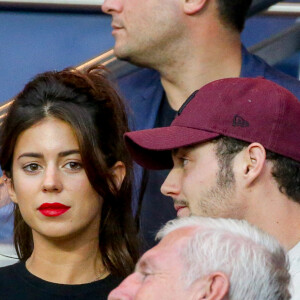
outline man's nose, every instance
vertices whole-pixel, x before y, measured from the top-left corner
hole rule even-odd
[[[108,300],[132,300],[134,299],[138,289],[138,283],[135,277],[136,277],[136,273],[133,273],[123,280],[123,281],[118,287],[111,291],[111,292],[108,297]]]
[[[101,7],[102,11],[107,14],[113,14],[115,12],[121,12],[123,7],[122,4],[122,0],[105,0]]]
[[[42,186],[42,190],[45,192],[56,192],[58,193],[62,191],[63,185],[61,178],[61,175],[57,167],[53,166],[50,166],[46,168],[43,176]]]
[[[167,177],[161,187],[161,193],[165,195],[166,196],[174,197],[180,194],[181,188],[180,189],[181,184],[180,181],[180,177],[179,170],[175,168],[173,168],[169,173]]]

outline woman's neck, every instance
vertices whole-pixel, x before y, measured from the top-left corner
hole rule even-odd
[[[82,241],[80,239],[58,240],[51,240],[38,237],[35,233],[34,238],[34,249],[32,254],[26,262],[26,267],[30,273],[44,280],[51,282],[63,284],[80,284],[87,283],[102,279],[109,274],[103,265],[101,255],[99,248],[99,238]]]

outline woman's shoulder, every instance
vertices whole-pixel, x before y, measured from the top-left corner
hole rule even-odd
[[[35,276],[28,272],[23,261],[12,265],[0,268],[0,299],[20,299],[24,300],[31,299],[41,299],[45,300],[60,299],[68,299],[73,298],[80,299],[99,300],[106,299],[111,290],[118,286],[122,280],[122,278],[110,275],[104,279],[85,284],[73,285],[58,284],[45,281]]]
[[[20,262],[17,262],[17,263],[9,265],[2,267],[0,267],[0,276],[2,277],[4,275],[6,276],[13,275],[17,272],[18,273],[23,271],[21,271],[24,267],[24,263]]]
[[[14,299],[23,299],[27,300],[27,298],[22,298],[21,295],[22,291],[22,287],[24,287],[24,284],[22,278],[22,273],[24,272],[23,268],[25,268],[24,263],[20,262],[19,262],[12,265],[5,266],[0,268],[0,299],[9,299],[7,300]]]

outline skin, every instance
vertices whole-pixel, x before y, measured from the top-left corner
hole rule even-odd
[[[105,0],[102,6],[102,11],[112,16],[112,34],[115,40],[114,52],[118,58],[128,60],[138,65],[149,66],[154,62],[157,66],[165,60],[163,53],[170,51],[172,41],[178,39],[181,33],[178,25],[181,13],[178,1],[170,0],[166,1],[152,0],[143,1],[135,0]]]
[[[102,11],[112,16],[112,33],[115,39],[114,51],[116,56],[121,59],[127,60],[134,64],[144,67],[148,67],[157,70],[160,74],[161,80],[169,105],[177,111],[190,94],[204,85],[214,80],[229,77],[238,77],[241,69],[241,50],[240,33],[234,30],[220,19],[218,8],[216,0],[197,0],[193,1],[185,0],[169,0],[165,1],[153,0],[142,1],[136,0],[105,0],[102,6]]]
[[[200,216],[221,217],[232,217],[233,215],[237,218],[242,218],[241,214],[244,209],[242,203],[237,201],[235,181],[234,177],[231,182],[226,181],[221,175],[219,163],[215,151],[215,144],[208,142],[195,147],[180,148],[178,151],[173,151],[173,158],[174,166],[167,177],[160,190],[164,195],[173,197],[175,208],[179,217],[189,216],[191,214]]]
[[[105,277],[107,273],[103,267],[99,247],[99,229],[101,209],[103,200],[92,187],[83,168],[78,142],[75,133],[67,123],[53,118],[46,118],[20,134],[16,143],[13,156],[13,178],[7,181],[11,199],[18,204],[22,215],[25,221],[32,229],[34,244],[34,249],[32,255],[26,262],[26,266],[29,271],[40,278],[53,282],[72,284],[84,283]],[[44,216],[38,209],[43,203],[54,203],[55,201],[70,207],[68,211],[59,216],[53,217]],[[115,184],[119,185],[125,174],[123,164],[118,162],[113,169],[117,179]]]
[[[18,204],[23,217],[32,229],[34,236],[57,239],[76,236],[81,231],[87,229],[91,238],[96,238],[98,233],[97,227],[99,226],[102,200],[90,184],[82,165],[77,139],[70,126],[66,123],[62,121],[54,119],[46,119],[26,130],[18,137],[13,156],[13,183],[11,191],[13,201]],[[38,207],[44,203],[52,203],[57,202],[71,207],[66,213],[57,217],[47,217],[40,213]]]
[[[181,148],[173,152],[173,158],[174,166],[160,189],[162,193],[173,198],[175,207],[179,216],[195,215],[239,219],[244,219],[273,236],[288,250],[294,247],[300,241],[299,225],[300,205],[295,201],[287,197],[285,193],[280,191],[277,183],[272,174],[273,165],[272,161],[266,159],[266,149],[259,143],[252,143],[236,155],[232,161],[232,182],[222,182],[222,176],[215,150],[215,144],[211,142],[206,142],[190,148]]]
[[[184,299],[188,300],[205,299],[222,299],[227,294],[229,287],[228,282],[223,274],[218,273],[208,276],[204,276],[191,285],[186,287],[182,278],[182,275],[185,270],[180,252],[183,246],[187,243],[189,238],[194,232],[195,228],[191,227],[187,227],[175,230],[162,239],[159,244],[144,254],[137,264],[135,272],[129,276],[115,289],[109,295],[108,300],[155,300],[159,299],[168,300],[180,300]]]

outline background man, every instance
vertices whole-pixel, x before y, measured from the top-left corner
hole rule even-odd
[[[172,197],[178,217],[192,214],[204,216],[244,219],[257,226],[275,237],[289,252],[292,279],[295,290],[292,294],[298,300],[300,296],[300,152],[300,103],[295,96],[287,90],[268,80],[261,78],[232,78],[215,81],[205,86],[189,98],[179,111],[177,116],[170,127],[151,129],[127,133],[126,142],[135,160],[144,167],[157,169],[173,167],[161,188],[164,194]]]
[[[12,233],[13,229],[12,228],[12,224],[9,220],[12,213],[12,209],[11,208],[8,204],[11,202],[10,198],[8,194],[7,188],[5,185],[2,177],[0,177],[0,244],[1,250],[0,254],[5,254],[3,250],[5,249],[9,249],[10,251],[10,245],[12,242]],[[0,255],[0,267],[6,264],[6,261],[9,261],[9,258]]]
[[[194,217],[172,220],[158,233],[158,237],[162,239],[158,245],[145,253],[137,264],[135,272],[126,279],[114,290],[110,294],[108,300],[183,300],[217,299],[278,300],[290,299],[288,289],[289,277],[284,252],[276,240],[243,221]]]
[[[140,129],[167,126],[171,123],[178,109],[190,94],[207,83],[217,79],[231,77],[252,77],[263,76],[282,85],[291,91],[300,99],[300,85],[298,81],[272,68],[259,58],[252,55],[241,45],[240,36],[251,0],[170,0],[166,1],[156,0],[105,0],[102,8],[104,12],[112,15],[112,33],[115,38],[114,50],[117,57],[137,65],[153,69],[144,69],[123,78],[119,82],[120,90],[129,102],[132,109],[132,129]],[[166,199],[162,200],[159,189],[167,173],[163,171],[150,171],[142,204],[141,217],[141,229],[150,246],[159,227],[174,216],[171,201]]]

